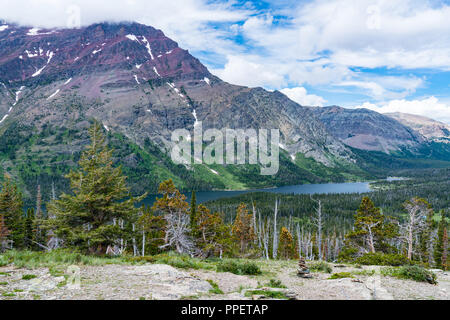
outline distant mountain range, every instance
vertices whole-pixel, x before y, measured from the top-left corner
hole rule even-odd
[[[329,132],[344,143],[354,148],[372,151],[381,151],[387,153],[405,148],[416,147],[427,140],[426,138],[409,126],[405,125],[391,117],[366,109],[347,109],[335,106],[330,107],[316,108],[311,109],[317,117],[326,127]]]
[[[428,139],[439,142],[450,143],[450,125],[428,118],[423,116],[401,113],[389,113],[384,114],[398,121],[404,125],[416,131]]]
[[[116,163],[122,164],[135,192],[154,191],[160,181],[170,178],[182,189],[234,189],[367,178],[372,176],[357,149],[390,153],[404,150],[421,155],[432,137],[412,124],[367,110],[350,110],[337,107],[311,108],[297,104],[278,91],[270,92],[260,88],[250,88],[229,84],[214,76],[198,60],[159,30],[137,23],[101,23],[77,29],[40,29],[9,24],[0,24],[0,174],[5,171],[19,180],[26,195],[32,198],[39,183],[48,195],[53,184],[58,191],[67,190],[67,182],[60,177],[74,166],[87,140],[86,129],[93,118],[103,123],[111,146],[115,148]],[[167,153],[171,146],[170,137],[173,130],[179,128],[193,129],[195,121],[203,121],[203,128],[279,128],[281,137],[280,171],[274,176],[260,176],[256,165],[231,166],[213,165],[195,165],[186,167],[172,163]]]

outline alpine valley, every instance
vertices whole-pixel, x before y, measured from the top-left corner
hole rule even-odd
[[[75,166],[83,149],[89,142],[87,130],[94,118],[102,123],[117,164],[121,164],[134,193],[154,192],[161,181],[171,178],[182,190],[244,189],[308,183],[335,182],[381,178],[399,169],[441,167],[450,166],[450,145],[448,141],[448,126],[426,119],[395,115],[384,115],[365,109],[350,110],[334,106],[324,108],[300,106],[278,91],[270,92],[260,88],[250,88],[227,83],[210,73],[202,63],[159,30],[138,23],[98,24],[76,29],[41,29],[4,23],[0,27],[0,177],[9,174],[19,182],[26,198],[35,198],[37,185],[41,185],[44,200],[48,200],[55,189],[59,192],[68,190],[68,181],[61,177]],[[260,176],[258,165],[176,165],[170,160],[171,132],[181,127],[192,131],[196,121],[203,121],[203,128],[280,128],[280,170],[275,176]]]

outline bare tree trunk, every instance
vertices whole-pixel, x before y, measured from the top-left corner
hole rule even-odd
[[[132,240],[133,248],[133,255],[136,256],[137,256],[138,252],[137,245],[136,246],[135,231],[135,225],[133,222],[132,226],[133,236]]]
[[[145,244],[146,238],[144,229],[143,227],[142,234],[142,256],[145,256]]]
[[[273,231],[274,229],[273,236],[273,250],[272,255],[273,259],[277,259],[278,242],[277,227],[277,222],[278,204],[278,199],[276,199],[275,203],[274,216],[274,220]]]
[[[322,236],[323,226],[322,207],[321,200],[316,200],[311,197],[311,200],[315,201],[318,205],[316,209],[316,216],[313,220],[313,222],[317,229],[318,234],[317,241],[318,252],[319,260],[322,260]]]

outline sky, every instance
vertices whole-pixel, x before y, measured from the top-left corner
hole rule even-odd
[[[253,87],[263,87],[269,90],[279,90],[300,104],[318,106],[338,105],[350,108],[362,107],[381,112],[403,112],[427,116],[450,124],[450,0],[284,0],[260,1],[215,0],[0,0],[0,20],[38,27],[72,27],[106,21],[136,21],[158,28],[202,61],[212,73],[231,83]]]

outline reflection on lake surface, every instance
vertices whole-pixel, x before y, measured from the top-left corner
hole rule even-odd
[[[341,193],[360,193],[371,192],[369,182],[356,182],[352,183],[340,183],[318,184],[310,184],[286,186],[268,189],[259,189],[235,191],[200,191],[196,193],[197,203],[200,203],[227,197],[231,197],[252,192],[264,192],[288,194],[318,194]],[[149,195],[144,201],[145,204],[152,205],[158,195]],[[191,193],[185,193],[188,202],[190,201]]]

